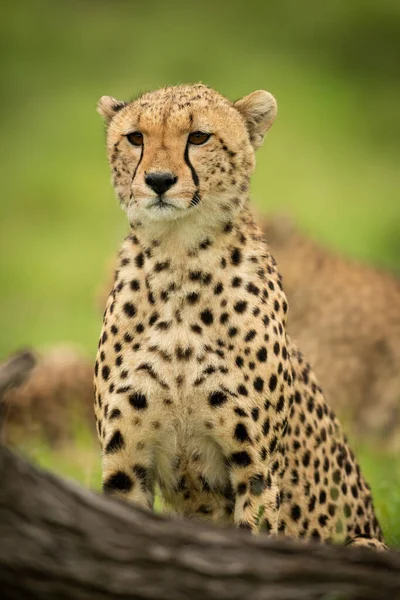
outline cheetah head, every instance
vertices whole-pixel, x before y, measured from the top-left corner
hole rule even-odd
[[[98,104],[98,112],[104,117],[107,127],[107,147],[113,182],[117,195],[130,221],[170,221],[193,215],[204,214],[207,219],[215,221],[219,215],[226,220],[239,211],[247,196],[250,178],[255,166],[254,150],[260,146],[266,133],[276,117],[276,101],[267,91],[256,91],[234,103],[202,84],[169,87],[148,93],[128,103],[103,95]]]

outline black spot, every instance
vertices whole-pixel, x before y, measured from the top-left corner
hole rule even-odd
[[[356,486],[357,485],[352,485],[351,488],[351,492],[353,497],[357,499],[358,497],[358,490]]]
[[[193,348],[189,346],[189,347],[184,348],[180,346],[178,346],[175,351],[176,357],[177,355],[178,360],[184,361],[188,361],[191,357],[193,353]]]
[[[251,441],[246,426],[242,423],[238,423],[236,426],[234,434],[235,439],[242,443],[247,441]]]
[[[212,241],[208,238],[206,238],[200,243],[199,248],[203,250],[207,249],[208,247],[212,245]]]
[[[191,281],[200,281],[202,277],[202,272],[200,271],[192,271],[189,273],[189,277]]]
[[[253,328],[252,330],[249,330],[249,331],[244,338],[246,342],[250,342],[256,336],[256,332]]]
[[[284,409],[285,403],[285,399],[283,395],[280,395],[280,396],[277,403],[276,408],[277,411],[280,412]]]
[[[247,487],[246,483],[242,482],[243,483],[239,483],[237,487],[237,495],[242,495],[246,493]]]
[[[231,263],[234,265],[238,265],[241,263],[242,259],[242,254],[240,249],[236,247],[236,248],[233,249],[231,253]]]
[[[322,527],[326,526],[326,524],[328,520],[328,515],[322,514],[318,517],[318,521],[319,523]]]
[[[256,407],[251,410],[251,414],[252,418],[255,422],[258,421],[259,417],[259,408]]]
[[[244,362],[243,358],[241,356],[237,356],[235,361],[237,366],[240,368],[243,366]]]
[[[102,376],[105,381],[107,381],[109,378],[110,372],[110,368],[106,365],[105,364],[102,368]]]
[[[129,492],[133,486],[133,482],[127,474],[122,471],[117,471],[106,480],[103,484],[103,492],[108,495],[114,491]]]
[[[241,417],[246,417],[248,416],[246,412],[241,408],[239,407],[235,407],[234,409],[234,413]]]
[[[267,351],[265,347],[261,347],[257,352],[257,359],[261,362],[266,362],[267,358]]]
[[[243,452],[238,452],[231,454],[231,462],[237,466],[241,467],[245,467],[250,465],[252,462],[251,458],[249,455],[246,451],[241,451]]]
[[[234,309],[237,313],[241,314],[244,313],[247,307],[247,302],[245,301],[239,301],[234,305]]]
[[[116,419],[120,417],[122,413],[121,412],[119,409],[116,408],[112,410],[109,416],[109,419],[110,421]]]
[[[208,398],[210,406],[214,407],[218,407],[221,406],[227,402],[228,398],[227,394],[221,391],[215,391],[211,393],[210,392],[209,398]]]
[[[142,252],[135,257],[135,263],[138,268],[142,268],[144,263],[144,256]]]
[[[263,424],[263,429],[262,429],[264,437],[265,436],[267,436],[270,430],[270,419],[268,418],[266,418]]]
[[[220,281],[214,288],[214,294],[217,295],[221,294],[223,290],[223,285]]]
[[[275,451],[278,444],[278,441],[276,436],[274,436],[271,441],[269,445],[269,450],[271,454]]]
[[[136,409],[137,410],[143,410],[147,408],[147,399],[145,395],[141,393],[137,393],[131,394],[129,397],[129,401],[132,407]]]
[[[309,512],[313,512],[315,508],[316,502],[317,499],[315,495],[312,495],[312,496],[309,502],[308,506],[308,510]]]
[[[196,333],[200,335],[202,332],[202,328],[197,324],[193,324],[195,325],[191,325],[191,330]]]
[[[136,291],[140,289],[140,282],[136,279],[135,279],[130,282],[130,287],[132,291]]]
[[[156,272],[160,272],[166,270],[170,267],[170,261],[166,260],[168,261],[161,262],[157,262],[154,267],[154,271]]]
[[[105,449],[105,453],[109,454],[110,453],[114,453],[124,448],[125,444],[123,437],[120,431],[118,429],[113,435],[110,440],[107,444]]]
[[[221,324],[225,324],[229,319],[229,314],[226,312],[225,312],[221,314],[220,319],[219,319]]]
[[[200,317],[203,323],[208,326],[212,324],[214,319],[213,318],[213,314],[209,309],[205,309],[205,310],[201,312]]]
[[[252,283],[251,282],[247,284],[246,288],[248,292],[254,295],[258,295],[260,291],[258,287]]]
[[[254,380],[253,386],[254,384],[254,388],[259,392],[263,392],[262,391],[264,387],[264,382],[262,378],[258,377]]]
[[[309,466],[310,462],[310,451],[307,450],[304,454],[302,458],[302,462],[305,467]]]
[[[137,312],[136,308],[134,304],[130,302],[126,302],[123,306],[124,313],[130,318],[131,318],[135,316]]]
[[[296,522],[300,519],[301,515],[301,510],[299,505],[295,504],[291,507],[291,515],[292,519]]]
[[[277,376],[274,374],[272,374],[269,381],[269,388],[272,393],[276,388],[277,386]]]
[[[242,283],[242,279],[239,277],[233,277],[231,285],[235,288],[240,287],[241,283]]]
[[[149,325],[151,326],[156,322],[159,317],[159,314],[157,312],[153,312],[149,319]]]

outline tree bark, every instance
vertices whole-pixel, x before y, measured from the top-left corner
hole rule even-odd
[[[3,446],[0,447],[0,596],[9,600],[65,599],[84,600],[146,600],[248,600],[381,599],[400,599],[400,556],[397,552],[379,553],[365,549],[354,549],[251,536],[245,532],[209,526],[185,519],[168,519],[126,504],[121,501],[101,496],[32,466]]]
[[[13,387],[16,387],[22,384],[36,363],[36,358],[33,352],[29,350],[23,350],[0,364],[0,401],[7,390]]]

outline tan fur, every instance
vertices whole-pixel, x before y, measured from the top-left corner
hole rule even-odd
[[[235,105],[204,85],[169,87],[145,95],[115,112],[108,125],[107,145],[114,186],[132,227],[120,253],[115,282],[106,309],[95,370],[96,400],[95,409],[103,456],[104,490],[151,508],[155,484],[159,483],[164,499],[177,513],[225,522],[256,531],[325,540],[345,540],[358,546],[364,535],[382,548],[382,535],[373,510],[371,495],[334,414],[327,406],[312,371],[286,334],[287,303],[275,262],[250,212],[248,196],[249,180],[255,164],[254,151],[274,117],[275,105],[268,93],[258,92]],[[178,178],[162,196],[145,184],[149,173],[165,171]],[[204,146],[189,145],[190,136],[195,130],[212,134]],[[138,131],[143,134],[144,146],[131,146],[126,135]]]
[[[21,444],[27,436],[37,435],[44,437],[51,445],[58,445],[64,443],[72,438],[75,421],[83,417],[90,428],[94,430],[94,421],[91,410],[93,399],[93,374],[91,362],[84,358],[75,348],[68,346],[55,346],[42,353],[38,354],[37,363],[25,382],[17,388],[9,390],[5,395],[2,408],[4,412],[4,425],[2,433],[8,442]]]

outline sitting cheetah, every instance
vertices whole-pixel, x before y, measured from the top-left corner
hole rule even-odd
[[[354,432],[358,434],[368,434],[389,442],[393,446],[399,446],[400,406],[400,280],[389,273],[363,265],[335,254],[309,238],[296,228],[292,220],[284,215],[274,215],[262,219],[263,228],[282,275],[286,294],[290,301],[289,333],[298,343],[315,369],[327,399],[336,412],[350,423]]]
[[[350,544],[384,548],[380,527],[374,513],[371,494],[333,412],[328,408],[312,370],[286,334],[287,302],[275,263],[249,209],[249,181],[255,165],[255,152],[276,116],[276,102],[268,92],[257,91],[233,103],[202,84],[164,88],[144,95],[129,104],[103,96],[97,108],[107,122],[107,146],[115,190],[130,223],[131,233],[122,245],[115,284],[107,304],[95,368],[96,403],[95,409],[103,459],[103,491],[152,508],[156,482],[166,502],[178,513],[228,523],[250,530],[327,541],[345,540]]]

